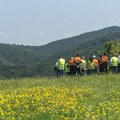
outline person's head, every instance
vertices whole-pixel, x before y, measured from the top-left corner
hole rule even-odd
[[[89,60],[92,61],[93,59],[94,58],[90,57]]]
[[[106,55],[106,53],[103,54]]]
[[[59,56],[59,59],[63,57]]]
[[[77,54],[76,57],[79,57],[79,54]]]
[[[118,55],[114,54],[112,55],[115,57]]]

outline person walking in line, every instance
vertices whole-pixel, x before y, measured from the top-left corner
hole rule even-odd
[[[102,75],[104,72],[107,73],[108,63],[108,58],[105,52],[104,54],[101,58],[102,66],[102,70],[103,68]]]
[[[79,74],[86,76],[86,61],[84,56],[83,55],[81,61],[80,65],[80,69],[82,69],[80,71],[82,72]]]
[[[54,70],[56,73],[57,78],[58,76],[58,60],[55,65]]]
[[[69,61],[70,71],[70,75],[74,75],[75,73],[75,65],[73,61],[73,57],[71,57],[71,59]]]
[[[65,68],[65,59],[64,59],[60,56],[59,55],[58,66],[58,75],[63,76],[65,71],[64,72]]]
[[[75,73],[76,77],[78,75],[80,75],[80,67],[81,59],[77,53],[76,57],[74,57],[73,61],[75,65]]]
[[[65,65],[65,71],[66,75],[70,75],[70,68],[69,61],[67,61]]]
[[[95,74],[94,73],[94,65],[93,58],[91,56],[87,62],[87,75]]]
[[[120,53],[119,51],[118,60],[119,60],[118,67],[118,73],[120,73]]]
[[[94,73],[97,74],[98,72],[99,63],[98,60],[97,60],[95,55],[93,55],[94,68]]]
[[[99,55],[98,64],[99,62],[99,73],[103,73],[104,69],[103,71],[102,62],[102,55]]]
[[[116,55],[114,54],[110,61],[112,70],[112,73],[115,74],[117,73],[117,70],[119,61]]]

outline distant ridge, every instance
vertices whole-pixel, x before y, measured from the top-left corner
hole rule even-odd
[[[51,44],[65,40],[68,41],[75,38],[76,37],[86,37],[87,36],[97,34],[95,33],[99,34],[99,36],[106,34],[108,34],[112,33],[110,34],[120,32],[120,27],[118,26],[112,26],[110,27],[104,28],[99,30],[88,32],[78,35],[68,38],[62,39],[55,41],[51,42],[45,45],[47,45]]]
[[[67,59],[66,60],[73,56],[77,53],[81,56],[83,55],[87,57],[88,55],[88,57],[93,54],[97,54],[99,50],[102,50],[105,43],[106,42],[112,40],[120,39],[120,27],[116,26],[111,26],[113,27],[109,27],[95,31],[90,32],[79,35],[73,37],[67,38],[49,43],[49,44],[41,46],[28,46],[18,45],[12,44],[14,45],[4,44],[0,44],[0,75],[3,76],[35,76],[39,74],[40,76],[45,75],[53,75],[54,72],[53,69],[55,63],[58,58],[59,54],[60,55]]]

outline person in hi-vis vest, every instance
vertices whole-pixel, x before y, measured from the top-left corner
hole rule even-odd
[[[58,66],[58,75],[63,76],[65,71],[65,59],[64,59],[60,56],[59,55]]]
[[[118,67],[118,73],[120,73],[120,53],[119,51],[118,60],[119,60]]]
[[[118,65],[119,61],[116,55],[114,54],[112,58],[111,59],[110,64],[111,62],[112,73],[115,74],[117,73]]]

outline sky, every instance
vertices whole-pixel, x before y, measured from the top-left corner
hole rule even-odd
[[[21,45],[25,45],[38,46],[42,45],[58,40],[78,35],[88,32],[112,26],[120,26],[120,0],[0,0],[0,43],[16,44]]]

